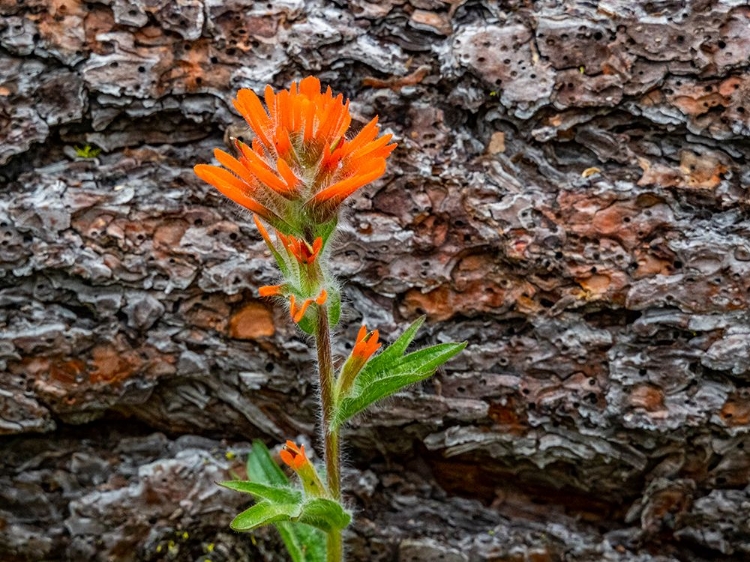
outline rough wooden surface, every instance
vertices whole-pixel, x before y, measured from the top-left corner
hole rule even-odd
[[[545,562],[554,560],[642,562],[744,560],[750,555],[750,196],[750,9],[743,0],[607,1],[388,0],[376,2],[196,0],[0,0],[0,434],[0,559],[4,560],[277,560],[278,541],[270,531],[240,537],[226,528],[244,498],[218,490],[213,482],[241,469],[248,440],[316,439],[314,367],[307,346],[280,309],[257,299],[257,286],[274,283],[273,267],[250,220],[195,177],[190,169],[223,143],[225,131],[244,132],[229,102],[238,87],[283,86],[310,73],[350,96],[358,124],[376,114],[400,142],[385,178],[356,196],[335,252],[349,307],[339,333],[351,340],[362,319],[390,340],[414,317],[428,314],[421,343],[468,339],[468,350],[435,379],[359,420],[349,432],[347,487],[358,519],[347,540],[352,560]],[[79,158],[74,147],[103,148],[96,159]]]

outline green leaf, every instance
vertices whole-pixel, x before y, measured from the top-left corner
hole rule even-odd
[[[266,500],[261,501],[237,516],[230,525],[233,530],[243,532],[249,531],[264,525],[286,521],[297,522],[315,527],[326,532],[343,529],[351,522],[351,517],[337,501],[323,498],[313,498],[303,502],[293,503],[276,503]]]
[[[293,518],[297,518],[301,512],[301,506],[299,503],[289,504],[273,504],[264,500],[256,504],[240,514],[231,522],[230,526],[234,531],[244,532],[252,530],[258,527],[279,521],[288,521]]]
[[[424,322],[426,317],[422,316],[412,323],[402,335],[393,343],[380,353],[372,358],[366,365],[357,379],[364,382],[369,373],[378,373],[389,368],[390,364],[401,359],[406,350],[413,340],[417,332]]]
[[[263,484],[280,486],[290,484],[285,474],[272,458],[268,449],[262,441],[256,440],[253,441],[251,453],[248,457],[247,468],[248,477],[252,480]]]
[[[320,530],[307,524],[278,521],[275,525],[293,562],[326,562],[326,535]],[[258,483],[274,486],[287,486],[289,482],[285,474],[275,462],[263,442],[256,440],[248,458],[247,471],[249,478]]]
[[[349,525],[351,521],[351,515],[345,511],[339,503],[333,500],[324,498],[312,498],[305,503],[299,521],[321,529],[327,532],[336,529],[343,529]]]
[[[432,346],[395,359],[391,356],[389,361],[382,361],[375,364],[378,369],[373,368],[372,361],[368,362],[358,376],[349,395],[339,402],[331,424],[333,429],[337,428],[355,415],[361,412],[374,403],[392,395],[410,385],[428,378],[443,364],[456,355],[466,347],[466,342],[461,343],[449,343]]]
[[[302,493],[298,491],[285,486],[267,485],[256,482],[244,481],[228,481],[220,483],[220,485],[229,489],[253,495],[254,497],[269,501],[273,503],[299,503],[302,499]]]
[[[303,317],[297,325],[303,332],[309,335],[314,335],[317,322],[317,316],[315,319],[311,318],[312,314],[308,311]]]
[[[280,534],[293,562],[326,562],[326,555],[327,551],[326,540],[326,535],[318,529],[301,523],[277,522],[275,525]]]

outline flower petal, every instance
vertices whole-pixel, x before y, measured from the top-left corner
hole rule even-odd
[[[320,204],[330,202],[337,204],[365,185],[379,178],[385,173],[386,165],[384,159],[378,159],[369,163],[351,177],[338,182],[323,190],[313,197],[313,203]]]

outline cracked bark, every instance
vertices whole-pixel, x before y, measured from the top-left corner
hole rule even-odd
[[[258,286],[275,282],[272,263],[249,219],[192,175],[192,164],[207,161],[227,132],[246,134],[229,102],[238,87],[282,86],[311,72],[349,96],[360,125],[376,114],[400,142],[386,177],[355,197],[335,252],[349,310],[338,332],[352,339],[360,322],[379,327],[387,342],[420,313],[429,319],[420,343],[468,339],[468,350],[431,381],[361,418],[347,432],[346,488],[358,518],[347,539],[352,560],[451,561],[673,561],[744,560],[750,553],[750,436],[750,221],[748,210],[750,179],[750,9],[740,0],[629,2],[387,0],[380,2],[273,1],[0,0],[0,434],[0,553],[3,560],[205,560],[280,560],[278,541],[270,531],[242,537],[227,530],[243,499],[214,486],[231,471],[240,472],[249,439],[315,438],[313,355],[281,311],[256,298]],[[77,157],[75,146],[103,148],[95,160]]]

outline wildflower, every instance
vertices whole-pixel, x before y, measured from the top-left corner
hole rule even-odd
[[[379,336],[379,331],[368,332],[366,327],[364,324],[360,329],[351,355],[363,364],[383,345],[378,342]]]
[[[299,476],[308,495],[315,497],[321,497],[327,495],[322,482],[316,470],[305,454],[305,449],[304,445],[297,446],[294,442],[288,440],[280,453],[281,460],[296,472]]]
[[[285,448],[281,450],[280,455],[282,461],[294,470],[299,470],[306,463],[311,462],[306,458],[304,445],[298,446],[292,441],[288,440],[285,445]]]
[[[309,306],[314,303],[321,306],[327,301],[327,291],[323,288],[315,299],[311,298],[308,298],[303,301],[301,305],[297,306],[296,298],[294,294],[290,295],[289,299],[290,305],[290,313],[292,320],[296,323],[301,322]]]
[[[195,167],[196,174],[231,199],[255,213],[282,232],[300,237],[309,234],[311,221],[317,228],[335,219],[340,204],[358,189],[382,176],[385,171],[386,159],[397,145],[390,143],[392,134],[380,135],[376,116],[352,138],[346,137],[352,120],[348,100],[344,101],[342,93],[334,96],[329,86],[322,94],[319,79],[308,77],[275,94],[270,86],[266,86],[264,96],[266,109],[255,93],[248,89],[240,89],[233,104],[245,119],[255,135],[250,145],[235,139],[238,159],[217,148],[214,156],[223,167],[202,164]],[[312,231],[325,231],[323,227]]]
[[[337,382],[337,391],[339,395],[344,394],[350,389],[356,377],[372,356],[382,345],[379,341],[379,330],[369,332],[364,324],[360,329],[357,336],[356,342],[349,357],[343,366]]]

